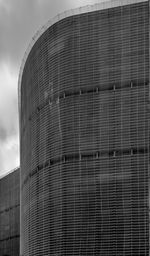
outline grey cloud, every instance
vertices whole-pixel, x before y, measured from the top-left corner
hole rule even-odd
[[[0,141],[2,141],[6,140],[7,136],[7,132],[5,128],[4,127],[0,127]]]

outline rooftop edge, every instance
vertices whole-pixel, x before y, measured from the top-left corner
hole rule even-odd
[[[8,171],[4,174],[0,175],[0,180],[4,178],[10,174],[18,170],[19,169],[21,168],[19,167],[15,167],[17,168],[14,168]]]

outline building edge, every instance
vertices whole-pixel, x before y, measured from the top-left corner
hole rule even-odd
[[[0,180],[12,173],[18,170],[19,168],[20,170],[20,166],[19,166],[17,167],[16,167],[8,171],[4,174],[0,175]]]

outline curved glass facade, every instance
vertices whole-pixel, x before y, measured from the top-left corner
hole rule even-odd
[[[20,254],[19,247],[20,249],[20,169],[18,168],[12,172],[2,178],[0,178],[0,256],[19,256]]]
[[[89,12],[79,13],[59,20],[44,31],[42,35],[38,38],[30,51],[26,60],[21,77],[20,98],[21,178],[21,255],[25,256],[58,255],[62,256],[69,255],[100,255],[104,256],[113,255],[148,255],[149,242],[148,211],[148,159],[149,143],[148,126],[149,74],[149,18],[148,1],[139,2],[112,7],[101,9],[96,8]]]

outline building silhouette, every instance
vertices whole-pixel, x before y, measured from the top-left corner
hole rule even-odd
[[[19,256],[20,254],[19,247],[20,249],[20,168],[15,168],[17,169],[13,170],[8,174],[7,175],[0,178],[0,256]]]
[[[144,256],[149,255],[148,176],[149,148],[149,25],[149,1],[123,0],[109,2],[72,10],[58,16],[41,29],[33,39],[25,55],[21,68],[19,81],[21,164],[21,256],[72,255],[100,255],[104,256],[137,255]]]

